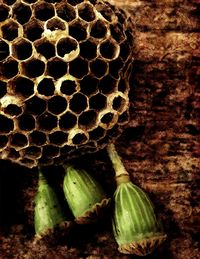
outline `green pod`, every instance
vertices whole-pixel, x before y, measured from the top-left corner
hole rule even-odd
[[[162,227],[160,221],[156,217],[152,203],[147,195],[140,188],[133,184],[127,179],[127,183],[126,180],[120,184],[119,184],[114,195],[115,201],[115,207],[113,221],[113,230],[115,238],[119,246],[119,251],[126,254],[136,254],[142,256],[149,254],[159,245],[166,239],[166,234],[162,231]]]
[[[63,188],[65,197],[72,212],[75,218],[77,223],[82,224],[90,223],[96,220],[102,210],[108,206],[110,199],[105,197],[106,195],[102,188],[96,180],[90,175],[86,171],[77,169],[71,166],[65,169],[66,173],[64,179]]]

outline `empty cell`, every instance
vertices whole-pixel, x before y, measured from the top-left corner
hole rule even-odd
[[[117,59],[110,62],[109,65],[109,74],[115,78],[119,78],[123,67],[124,65],[124,63],[122,59],[121,58],[117,58]]]
[[[0,41],[0,61],[4,60],[5,59],[9,56],[10,52],[9,51],[9,46],[5,41],[1,40]]]
[[[93,74],[98,78],[100,78],[104,76],[107,72],[108,68],[108,64],[107,62],[100,59],[97,59],[93,61],[90,64],[90,69]]]
[[[31,16],[32,16],[32,12],[30,6],[27,5],[22,3],[20,3],[16,5],[13,8],[13,18],[17,20],[19,23],[23,25],[24,24],[29,21]]]
[[[124,32],[123,26],[120,24],[116,24],[114,25],[110,25],[111,35],[118,43],[120,43],[125,40],[125,36],[123,30]]]
[[[112,105],[113,109],[117,111],[121,111],[123,108],[126,102],[126,101],[123,97],[119,96],[115,97],[113,100],[113,104]]]
[[[60,89],[61,93],[62,93],[66,95],[71,95],[76,92],[76,82],[71,80],[66,80],[62,82]]]
[[[57,120],[56,116],[53,115],[47,112],[43,113],[43,114],[39,116],[38,121],[40,129],[41,130],[46,131],[50,131],[55,128],[57,127]]]
[[[59,148],[52,145],[45,145],[43,148],[43,157],[52,158],[58,156],[59,152]]]
[[[18,159],[20,156],[19,152],[14,149],[15,148],[10,148],[9,150],[8,157],[13,160],[18,160]]]
[[[4,3],[8,5],[11,5],[15,3],[17,1],[15,0],[3,0]]]
[[[59,121],[59,125],[61,130],[68,130],[72,128],[76,125],[77,121],[77,120],[76,116],[69,112],[67,112],[63,115],[62,115]]]
[[[23,150],[25,156],[29,158],[35,158],[35,159],[41,156],[41,148],[36,146],[30,146],[26,148]]]
[[[46,26],[47,28],[48,29],[52,31],[61,30],[65,30],[66,28],[65,24],[60,19],[56,18],[53,18],[48,21]]]
[[[43,27],[42,23],[41,23],[35,19],[32,20],[26,24],[24,26],[24,36],[28,38],[30,41],[34,41],[41,38],[43,31]]]
[[[37,43],[35,45],[35,49],[36,47],[37,52],[44,56],[47,59],[49,59],[55,56],[55,48],[54,44],[53,44],[47,40],[45,39],[44,39],[37,41]]]
[[[57,145],[64,145],[62,144],[67,143],[68,138],[68,134],[61,131],[57,131],[49,135],[50,144],[51,143]]]
[[[104,129],[103,128],[99,126],[100,127],[98,127],[93,130],[89,132],[90,139],[96,141],[102,138],[103,136],[104,138],[105,133],[106,133]]]
[[[31,4],[32,3],[34,3],[39,0],[24,0],[24,2]]]
[[[15,60],[11,58],[10,58],[2,64],[2,70],[1,72],[0,70],[0,75],[2,71],[2,75],[2,76],[9,79],[10,78],[11,78],[17,75],[18,73],[18,62]]]
[[[111,112],[107,112],[109,113],[104,114],[102,118],[101,117],[101,122],[105,124],[110,124],[108,123],[112,122],[114,116]]]
[[[38,85],[37,88],[38,93],[45,96],[50,96],[54,95],[55,88],[53,80],[50,78],[45,78],[41,80]]]
[[[33,97],[29,99],[25,102],[25,106],[26,112],[34,115],[39,115],[43,113],[46,109],[46,101],[36,96],[33,96]]]
[[[105,94],[107,94],[115,91],[117,84],[117,80],[116,80],[109,75],[106,76],[100,80],[99,87],[100,91]]]
[[[0,98],[4,96],[7,92],[7,83],[5,82],[0,80]]]
[[[74,151],[76,149],[73,147],[68,145],[64,145],[66,146],[63,146],[60,150],[61,155],[69,155],[69,153]]]
[[[24,147],[28,144],[28,140],[26,135],[20,133],[16,133],[12,135],[11,134],[10,141],[11,145],[14,147]]]
[[[81,41],[86,39],[87,37],[87,24],[79,20],[77,20],[77,21],[69,25],[69,35],[76,39],[77,41]]]
[[[104,21],[100,20],[98,20],[92,25],[90,35],[95,38],[99,39],[100,38],[104,38],[106,36],[107,32],[107,28]]]
[[[80,88],[82,93],[88,96],[96,92],[98,88],[98,86],[99,80],[96,78],[90,75],[89,75],[85,77],[80,81]]]
[[[57,46],[57,52],[59,56],[63,57],[67,54],[68,54],[73,51],[77,50],[78,46],[78,44],[76,40],[72,38],[66,37],[67,38],[63,38],[58,41]]]
[[[93,127],[96,123],[97,115],[95,111],[93,110],[89,110],[84,112],[79,116],[78,123],[80,126],[84,126],[85,128],[89,128]]]
[[[63,0],[45,0],[45,2],[52,3],[58,3],[62,1]],[[38,0],[36,0],[36,1],[37,1]]]
[[[75,93],[77,94],[74,94],[72,98],[70,100],[70,110],[78,114],[84,111],[87,107],[87,99],[84,95],[80,93]]]
[[[63,2],[60,4],[56,5],[56,10],[58,17],[59,17],[68,22],[69,22],[75,19],[76,17],[76,13],[73,7],[67,3],[65,1],[63,4]]]
[[[85,0],[68,0],[68,3],[72,5],[73,6],[74,6],[84,1]]]
[[[18,24],[15,22],[11,20],[8,20],[8,22],[2,26],[1,31],[2,29],[2,34],[3,38],[9,41],[11,41],[18,37]]]
[[[35,130],[37,131],[32,131],[34,132],[30,133],[29,138],[30,143],[33,144],[38,145],[36,146],[41,146],[45,144],[46,142],[46,135],[42,132]]]
[[[98,12],[100,12],[103,17],[108,21],[111,22],[113,20],[113,16],[115,19],[115,14],[111,8],[107,5],[104,3],[100,3],[102,2],[98,3],[95,6]]]
[[[79,17],[88,22],[90,22],[94,20],[95,18],[95,14],[93,8],[93,6],[89,4],[85,3],[84,3],[78,7],[78,11]]]
[[[48,108],[49,112],[50,112],[57,115],[62,113],[66,110],[67,106],[67,101],[64,97],[60,96],[56,96],[52,97],[49,101],[48,99]]]
[[[0,114],[0,134],[8,133],[14,129],[14,125],[13,120],[10,119],[5,116]]]
[[[126,61],[130,54],[130,49],[129,42],[126,41],[124,42],[120,45],[120,57],[125,61]]]
[[[40,20],[42,21],[46,21],[53,17],[55,13],[54,10],[54,6],[52,4],[44,2],[39,2],[35,7],[35,17]]]
[[[118,119],[118,123],[121,124],[127,123],[129,119],[129,115],[128,111],[126,111],[120,115]]]
[[[18,40],[12,44],[12,50],[13,56],[20,60],[24,60],[28,58],[32,55],[32,44],[28,41],[24,39],[19,39],[21,40]]]
[[[0,149],[1,149],[5,148],[8,142],[8,137],[4,135],[0,135]]]
[[[100,110],[104,109],[107,105],[107,98],[103,95],[99,93],[95,95],[90,98],[89,102],[89,106],[91,109]]]
[[[9,12],[9,8],[5,5],[1,4],[0,7],[0,22],[5,21],[8,17]]]
[[[35,120],[33,116],[28,114],[24,114],[19,117],[18,118],[18,125],[21,130],[26,131],[32,131],[35,127]]]
[[[22,112],[22,108],[18,106],[15,104],[9,104],[8,106],[4,108],[4,113],[5,113],[11,116],[17,116],[21,114]]]
[[[80,132],[82,133],[78,133],[74,135],[72,139],[72,143],[75,145],[80,145],[85,143],[88,139],[84,132]]]
[[[29,60],[27,62],[23,62],[22,65],[23,70],[24,74],[28,76],[29,77],[33,78],[38,77],[42,75],[43,75],[43,74],[45,70],[45,63],[42,61],[38,59],[33,59]]]
[[[81,43],[80,46],[80,56],[89,60],[90,60],[94,59],[97,55],[97,48],[96,43],[88,40],[86,41]]]
[[[101,42],[100,49],[100,53],[103,58],[108,59],[116,59],[119,55],[119,46],[117,44],[110,40],[107,40],[102,43]]]
[[[34,92],[34,85],[33,81],[25,77],[20,76],[16,78],[12,81],[12,84],[11,82],[13,92],[16,94],[26,98],[30,97]]]
[[[69,73],[73,76],[80,79],[86,75],[88,74],[88,63],[87,61],[82,59],[83,58],[76,58],[76,59],[71,62],[70,61],[69,68]]]
[[[118,86],[118,90],[122,92],[123,93],[128,90],[128,85],[125,79],[120,79]]]
[[[47,69],[48,75],[53,77],[53,78],[57,79],[63,76],[67,73],[67,63],[62,60],[58,58],[54,58],[50,61],[48,61],[47,65]]]

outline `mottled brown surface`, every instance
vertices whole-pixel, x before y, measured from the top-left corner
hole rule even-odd
[[[166,1],[127,1],[115,0],[120,4],[126,5],[132,13],[135,20],[136,31],[135,62],[133,72],[131,98],[131,120],[128,127],[117,142],[117,147],[134,182],[144,188],[149,194],[155,204],[164,224],[168,237],[166,243],[152,255],[145,258],[158,258],[197,259],[200,255],[197,246],[197,237],[199,221],[199,208],[198,204],[199,196],[198,185],[199,161],[199,133],[200,125],[198,119],[200,113],[199,88],[198,81],[200,77],[200,51],[198,47],[200,43],[200,28],[198,19],[199,1],[170,0]],[[60,241],[58,245],[47,247],[41,244],[34,245],[33,240],[34,233],[33,224],[33,198],[35,193],[37,181],[35,171],[30,171],[18,166],[14,166],[2,160],[0,179],[0,201],[1,205],[0,218],[2,233],[0,239],[0,258],[7,258],[107,258],[134,258],[134,256],[121,255],[117,251],[117,246],[112,237],[109,215],[100,223],[92,227],[76,227],[68,239]],[[80,165],[96,175],[103,184],[108,193],[112,194],[115,186],[112,182],[113,172],[105,151],[98,153],[79,160]],[[58,169],[53,168],[49,174],[50,180],[54,179],[54,184],[58,189],[63,175],[57,173]],[[61,191],[60,193],[61,200],[63,197]],[[87,165],[84,163],[87,158]]]

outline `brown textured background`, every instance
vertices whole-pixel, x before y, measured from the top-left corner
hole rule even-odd
[[[131,84],[131,121],[117,142],[117,148],[133,181],[147,191],[152,199],[163,222],[168,238],[164,245],[147,258],[178,259],[200,258],[200,254],[197,245],[197,235],[199,231],[199,203],[200,197],[198,188],[200,157],[200,124],[198,119],[200,115],[200,25],[199,16],[200,0],[158,0],[152,1],[130,0],[115,0],[116,3],[129,9],[135,21],[135,59]],[[102,221],[91,227],[86,226],[76,227],[67,240],[60,241],[57,245],[47,246],[42,244],[34,245],[33,210],[33,203],[37,182],[36,172],[12,164],[6,161],[0,161],[0,225],[1,229],[0,238],[0,258],[89,258],[93,259],[106,258],[121,258],[128,259],[137,257],[119,254],[111,232],[110,215],[106,215]],[[88,156],[77,161],[82,167],[95,174],[110,195],[114,192],[113,172],[105,150],[96,154]],[[63,173],[61,168],[51,168],[48,173],[50,179],[58,190],[61,200],[63,199],[60,186],[62,181]]]

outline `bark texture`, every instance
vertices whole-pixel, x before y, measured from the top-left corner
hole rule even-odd
[[[199,192],[198,187],[200,158],[200,88],[200,25],[199,18],[200,0],[156,0],[152,1],[130,0],[114,0],[115,3],[128,9],[132,14],[135,24],[135,57],[133,73],[131,80],[130,107],[131,120],[121,137],[117,141],[117,148],[125,164],[126,169],[130,172],[132,181],[146,190],[152,199],[163,222],[168,238],[164,245],[146,258],[181,259],[199,258],[200,254],[197,245],[197,235],[199,231]],[[9,163],[1,160],[0,189],[1,215],[0,258],[7,258],[109,258],[135,258],[134,256],[122,255],[117,251],[117,246],[112,236],[109,215],[96,225],[92,226],[77,226],[69,238],[49,247],[44,244],[36,244],[32,241],[34,236],[33,219],[33,203],[37,182],[36,172]],[[113,181],[113,173],[110,162],[104,150],[96,154],[85,157],[76,162],[89,171],[95,174],[109,194],[112,195],[115,188]],[[61,168],[56,168],[48,170],[49,179],[59,191],[63,175],[56,172]]]

